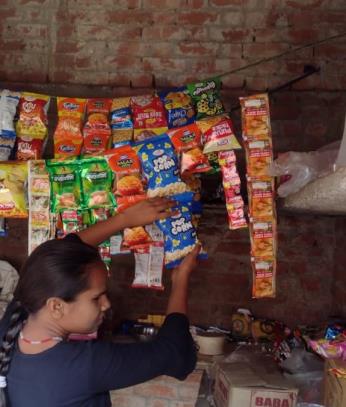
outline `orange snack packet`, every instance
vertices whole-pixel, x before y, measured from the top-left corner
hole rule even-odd
[[[54,152],[55,158],[64,158],[78,156],[81,152],[83,141],[82,131],[81,131],[86,102],[86,100],[84,99],[77,98],[57,97],[58,115],[58,124],[54,134]]]
[[[273,201],[274,197],[274,182],[272,178],[264,178],[260,179],[248,179],[248,186],[250,202],[249,203],[249,211],[251,216],[255,218],[274,217],[274,205]]]
[[[247,175],[251,177],[268,176],[268,169],[270,164],[273,160],[273,155],[271,142],[268,140],[259,140],[257,141],[251,141],[246,144],[247,166]]]
[[[274,257],[276,251],[275,248],[275,223],[271,220],[259,219],[251,218],[250,220],[251,242],[252,256],[257,257]]]
[[[112,102],[112,99],[93,98],[95,99],[88,99],[87,104],[87,120],[83,128],[84,144],[84,154],[103,154],[108,147],[111,134],[111,130],[108,118]]]
[[[252,257],[251,262],[253,273],[253,278],[252,297],[255,298],[275,297],[276,293],[276,262],[274,258],[264,258]]]

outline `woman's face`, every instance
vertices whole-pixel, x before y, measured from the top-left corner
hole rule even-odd
[[[105,311],[110,308],[110,303],[106,294],[107,274],[107,270],[103,263],[88,266],[89,272],[89,288],[85,291],[79,294],[73,302],[65,303],[66,309],[66,313],[63,320],[63,328],[69,333],[91,333],[96,331],[104,319]]]

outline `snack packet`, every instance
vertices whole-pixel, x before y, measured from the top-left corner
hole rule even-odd
[[[138,154],[142,164],[142,169],[148,182],[147,197],[165,196],[169,196],[181,193],[187,191],[187,185],[179,178],[178,160],[173,147],[168,135],[165,134],[146,141],[140,145]]]
[[[83,120],[86,103],[86,99],[75,98],[59,97],[57,98],[58,118],[58,124],[54,134],[54,150],[55,158],[66,158],[79,156],[81,152],[83,141],[82,130],[82,120]]]
[[[275,244],[276,230],[275,223],[271,220],[262,219],[250,218],[251,246],[251,253],[253,257],[274,257],[276,252]]]
[[[164,253],[163,246],[162,242],[156,242],[145,246],[139,247],[134,251],[135,261],[135,277],[131,286],[131,287],[136,288],[148,288],[160,290],[163,290],[164,288],[162,284],[162,276]]]
[[[251,262],[253,273],[253,280],[252,297],[254,298],[275,297],[276,293],[276,262],[274,258],[262,258],[252,257]]]
[[[273,178],[261,178],[255,179],[248,178],[248,189],[250,193],[249,196],[249,212],[252,217],[257,218],[272,218],[275,216],[274,209],[274,182]]]
[[[20,93],[14,92],[5,89],[0,92],[0,161],[5,161],[9,159],[14,147],[16,139],[16,132],[14,126],[14,119],[16,111],[20,96]]]
[[[179,210],[179,213],[168,218],[156,221],[157,226],[160,228],[164,235],[165,266],[169,269],[178,266],[186,255],[191,252],[198,242],[197,235],[192,223],[191,207],[192,193],[188,192],[175,197],[178,201],[177,207],[173,209]]]
[[[25,136],[34,139],[44,140],[47,135],[47,113],[49,105],[50,97],[45,95],[27,92],[22,92],[19,102],[19,118],[16,127],[18,137]]]
[[[204,144],[203,152],[206,154],[208,153],[227,150],[242,149],[236,138],[234,134],[233,125],[230,118],[224,115],[225,116],[221,116],[209,118],[196,122],[202,133],[202,144]]]
[[[152,240],[149,235],[146,231],[144,227],[140,226],[136,227],[130,228],[125,228],[123,233],[123,237],[122,246],[126,249],[133,249],[139,246],[141,246],[152,242]]]
[[[186,87],[182,87],[159,93],[159,95],[162,101],[167,112],[167,119],[169,128],[174,128],[187,125],[193,123],[195,118],[195,114],[191,98],[188,91]]]
[[[260,94],[240,98],[240,101],[242,109],[242,133],[244,141],[249,141],[267,140],[271,141],[271,132],[269,108],[269,100],[267,94]]]
[[[47,167],[50,175],[51,189],[51,195],[52,199],[51,204],[51,212],[58,212],[63,209],[78,209],[82,203],[82,197],[80,175],[78,169],[78,163],[75,161],[65,161],[49,160]]]
[[[164,107],[159,97],[155,95],[145,95],[141,96],[132,97],[130,102],[134,126],[134,141],[144,140],[150,137],[164,133],[167,131],[167,121]]]
[[[98,158],[86,158],[80,161],[80,166],[81,180],[83,191],[83,200],[85,207],[89,208],[106,207],[110,208],[115,206],[115,201],[111,191],[112,183],[112,174],[104,158]]]
[[[42,155],[44,143],[42,139],[34,139],[30,137],[24,136],[17,138],[17,145],[16,160],[37,160],[43,157]]]
[[[87,120],[83,128],[84,144],[83,150],[85,154],[102,154],[108,147],[111,134],[111,131],[108,118],[112,101],[109,99],[96,98],[94,99],[88,99],[86,106],[87,106]]]
[[[201,82],[187,85],[187,88],[191,96],[195,106],[197,114],[197,119],[201,119],[205,117],[218,115],[224,113],[224,108],[219,96],[221,85],[220,78],[212,78]]]
[[[112,142],[112,146],[113,146],[126,141],[131,141],[133,137],[133,125],[131,117],[130,101],[131,97],[122,97],[113,99],[111,109],[111,122]]]
[[[0,217],[11,218],[26,218],[28,215],[26,199],[26,192],[25,187],[26,187],[28,171],[26,162],[13,162],[9,161],[7,162],[0,162]]]

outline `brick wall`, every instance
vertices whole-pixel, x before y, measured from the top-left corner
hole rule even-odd
[[[293,47],[345,31],[346,3],[342,0],[271,1],[265,0],[183,0],[157,1],[153,0],[85,1],[4,0],[0,2],[2,22],[0,29],[0,85],[14,89],[37,90],[55,95],[88,96],[114,96],[122,94],[139,94],[153,88],[170,84],[177,85],[216,74]],[[314,322],[336,312],[346,314],[344,303],[346,280],[343,268],[345,258],[344,219],[336,217],[289,215],[279,210],[279,242],[278,295],[276,299],[255,301],[250,299],[251,274],[249,260],[249,241],[247,231],[230,232],[226,226],[226,215],[222,207],[208,207],[201,228],[201,236],[205,241],[211,258],[192,276],[191,293],[191,314],[193,322],[228,325],[231,313],[239,306],[250,307],[257,315],[278,318],[292,324],[299,322]],[[336,42],[308,49],[280,60],[225,78],[223,96],[227,108],[235,106],[241,94],[281,83],[300,74],[305,63],[318,63],[323,71],[296,85],[288,91],[275,94],[271,99],[273,134],[275,153],[290,150],[310,151],[340,138],[346,106],[344,59],[345,41]],[[133,317],[150,312],[164,312],[169,289],[169,274],[165,276],[166,292],[129,289],[133,274],[133,259],[127,255],[114,259],[111,297],[114,308],[114,321],[121,317]],[[26,256],[26,222],[14,220],[10,222],[10,238],[0,240],[0,258],[8,259],[18,268]],[[50,110],[50,140],[55,123],[54,102]],[[239,136],[239,111],[232,115]],[[243,175],[244,160],[240,152],[239,163]]]
[[[138,88],[182,84],[233,69],[262,58],[345,31],[346,3],[342,0],[129,0],[1,0],[0,7],[2,22],[0,29],[0,57],[2,62],[0,73],[4,80],[46,83],[100,84]],[[322,67],[322,75],[312,77],[303,83],[298,84],[297,88],[336,90],[345,89],[346,81],[344,70],[345,40],[340,40],[310,48],[241,73],[225,78],[224,85],[233,88],[263,89],[283,82],[301,73],[305,63],[316,63]]]

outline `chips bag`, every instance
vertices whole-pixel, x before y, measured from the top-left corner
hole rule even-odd
[[[160,228],[164,235],[165,263],[166,268],[170,269],[178,266],[186,255],[191,252],[198,242],[196,231],[192,223],[191,204],[192,206],[192,192],[187,192],[176,197],[178,202],[177,207],[173,209],[176,210],[180,213],[170,217],[156,221],[157,226]]]
[[[33,139],[30,137],[24,136],[17,138],[17,145],[16,160],[36,160],[42,158],[42,154],[43,148],[44,143],[42,139]]]
[[[113,99],[111,109],[111,122],[112,142],[112,146],[116,145],[125,141],[131,141],[133,137],[133,125],[131,117],[130,101],[131,97],[122,97]]]
[[[154,95],[144,95],[142,96],[132,97],[130,102],[134,126],[134,137],[135,141],[147,139],[155,135],[159,135],[167,131],[167,121],[164,107],[159,97]]]
[[[174,128],[187,125],[193,123],[195,118],[195,114],[191,98],[188,91],[186,87],[169,90],[171,91],[161,92],[159,95],[162,101],[167,112],[167,119],[169,128]]]
[[[181,193],[187,191],[187,185],[179,178],[178,160],[172,144],[167,134],[163,134],[163,135],[153,138],[142,143],[139,147],[139,155],[142,165],[142,169],[148,182],[147,195],[148,197],[165,196],[169,196]]]
[[[112,183],[112,174],[104,158],[94,158],[86,158],[80,161],[81,171],[80,169],[81,176],[81,180],[83,191],[83,199],[85,207],[89,208],[106,207],[115,207],[115,201],[111,191]]]
[[[21,163],[19,162],[0,162],[0,217],[11,218],[25,218],[28,216],[25,187],[27,182],[28,171],[26,162]]]
[[[16,139],[16,134],[14,126],[14,118],[16,113],[16,109],[20,98],[20,93],[10,91],[5,89],[1,91],[0,96],[0,161],[5,161],[9,159],[14,147]]]
[[[63,209],[78,209],[82,203],[82,197],[80,177],[78,169],[78,163],[75,161],[64,161],[50,160],[47,167],[50,175],[51,189],[51,195],[52,199],[51,204],[51,212],[58,212]]]
[[[187,85],[187,88],[191,96],[195,106],[197,114],[197,120],[205,117],[218,115],[224,113],[224,108],[219,96],[221,85],[220,78],[212,78],[199,83],[195,83]]]
[[[99,98],[95,99],[88,99],[87,104],[87,120],[83,128],[84,144],[83,150],[85,154],[102,154],[108,147],[111,134],[111,131],[108,118],[112,102],[111,99],[104,99]]]
[[[198,121],[197,124],[200,129],[202,133],[202,143],[204,146],[203,151],[205,154],[213,152],[237,149],[242,149],[236,138],[234,134],[233,127],[231,120],[228,116],[223,115],[223,116],[208,118]]]
[[[16,128],[18,137],[26,136],[32,139],[38,139],[42,140],[46,138],[47,132],[47,114],[50,98],[49,96],[35,93],[23,92],[21,95],[19,102],[19,117]]]
[[[54,152],[55,158],[62,158],[75,157],[80,155],[83,143],[82,128],[82,120],[83,120],[86,103],[85,99],[61,97],[57,97],[58,117],[58,124],[54,134]]]

